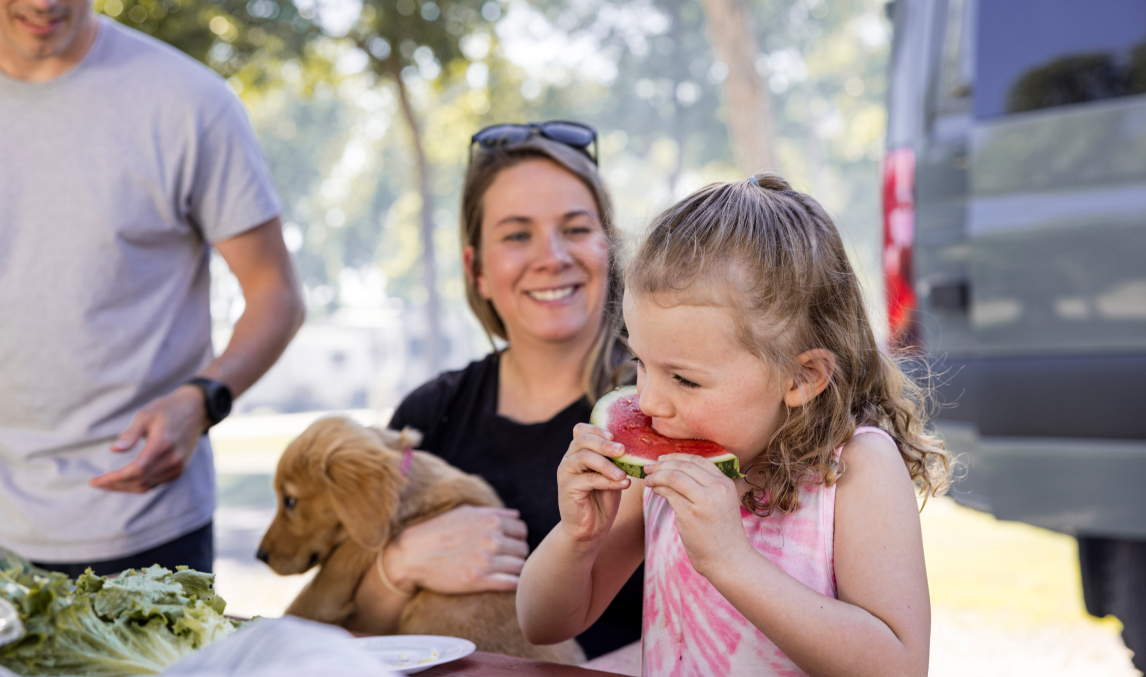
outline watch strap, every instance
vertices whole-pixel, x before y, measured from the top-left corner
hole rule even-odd
[[[220,381],[205,377],[197,376],[187,381],[185,385],[191,385],[198,388],[203,393],[205,409],[208,421],[208,429],[224,419],[230,412],[233,399],[231,392],[228,386]]]

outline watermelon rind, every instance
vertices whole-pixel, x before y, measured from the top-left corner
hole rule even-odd
[[[603,429],[608,429],[608,410],[616,401],[632,394],[636,394],[637,390],[636,386],[622,386],[606,393],[599,398],[595,404],[590,416],[590,424]]]
[[[635,478],[644,479],[647,475],[644,470],[644,465],[653,461],[625,454],[620,457],[609,459],[628,475]],[[745,476],[740,471],[738,458],[730,453],[725,455],[709,458],[718,468],[722,473],[731,479],[736,479]]]
[[[637,390],[635,386],[625,386],[615,389],[601,396],[594,407],[590,417],[590,424],[608,430],[609,417],[608,410],[617,400],[636,394]],[[635,478],[644,479],[647,475],[644,470],[644,465],[654,461],[629,454],[624,454],[620,457],[609,459],[628,475]],[[736,479],[744,476],[740,471],[738,458],[730,452],[719,456],[708,457],[720,470],[723,474],[732,479]]]

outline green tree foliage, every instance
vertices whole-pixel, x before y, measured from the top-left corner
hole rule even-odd
[[[720,88],[727,71],[715,55],[706,32],[705,17],[697,0],[583,0],[577,3],[539,0],[534,9],[552,27],[569,35],[567,43],[590,38],[616,66],[615,76],[602,88],[582,80],[546,82],[539,97],[525,103],[541,118],[575,114],[597,126],[605,136],[603,168],[635,230],[670,199],[710,181],[742,178],[732,159]],[[877,255],[878,191],[876,183],[886,117],[884,111],[889,26],[883,14],[883,0],[751,0],[760,50],[754,65],[771,90],[778,164],[783,173],[824,202],[836,214],[858,254],[873,266]]]
[[[318,29],[311,20],[315,16],[313,10],[301,10],[288,0],[96,0],[95,9],[126,25],[165,41],[211,67],[225,77],[244,76],[248,83],[263,86],[269,85],[266,65],[272,61],[301,56],[309,43],[319,35]]]
[[[485,0],[450,0],[418,2],[414,0],[366,0],[359,17],[350,31],[350,36],[358,46],[369,53],[373,70],[379,74],[397,76],[406,68],[413,68],[434,81],[443,68],[449,76],[451,64],[469,61],[464,46],[470,35],[479,30],[487,32],[492,28],[492,20],[500,15],[500,6]]]
[[[704,14],[697,0],[658,0],[652,3],[599,3],[582,5],[579,12],[559,2],[545,8],[544,14],[556,26],[577,26],[574,30],[596,36],[603,53],[616,57],[616,76],[609,85],[606,98],[584,114],[605,134],[621,131],[625,134],[609,145],[611,150],[639,156],[652,156],[669,171],[666,188],[673,194],[681,171],[714,163],[728,164],[730,153],[727,128],[722,124],[719,87],[725,72],[715,59],[705,33]],[[560,116],[583,92],[550,87],[540,103],[546,115]],[[638,12],[644,17],[638,24],[628,19],[629,12]],[[622,147],[618,148],[620,138],[626,139]]]

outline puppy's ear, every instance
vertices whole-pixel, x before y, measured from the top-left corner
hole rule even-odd
[[[423,438],[422,433],[408,426],[403,428],[399,435],[398,443],[395,447],[400,449],[413,448],[417,448],[421,443]]]
[[[421,444],[423,437],[421,433],[413,428],[406,426],[400,432],[385,428],[372,428],[370,429],[378,438],[385,447],[396,450],[403,450],[406,448],[416,448]]]
[[[405,482],[398,467],[398,455],[365,439],[361,439],[338,446],[330,452],[326,460],[325,474],[333,508],[352,540],[367,549],[374,549],[386,544],[390,535],[390,523],[397,513],[401,490]]]

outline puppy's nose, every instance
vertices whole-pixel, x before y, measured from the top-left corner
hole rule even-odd
[[[269,553],[264,550],[260,548],[256,551],[256,558],[264,562],[265,563],[269,563]]]

